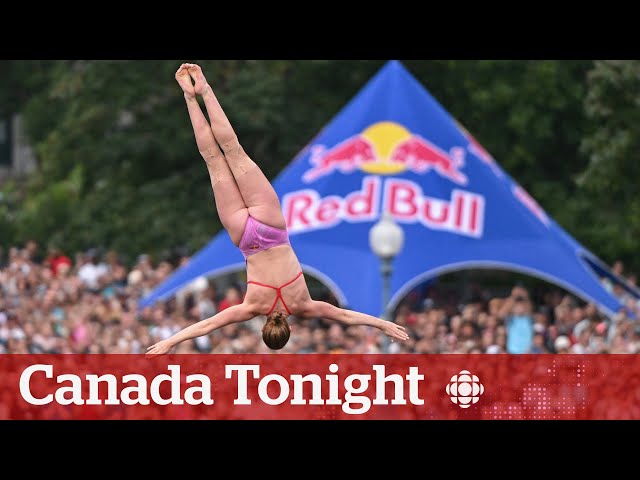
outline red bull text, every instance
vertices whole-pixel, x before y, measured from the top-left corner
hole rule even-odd
[[[293,192],[284,196],[282,203],[288,230],[291,234],[320,229],[331,228],[343,221],[352,222],[372,221],[378,218],[382,210],[391,213],[397,221],[404,223],[421,223],[428,228],[452,232],[471,237],[481,237],[483,232],[485,203],[483,196],[466,191],[453,189],[450,200],[430,197],[424,194],[420,185],[404,179],[388,178],[384,182],[377,176],[364,176],[360,190],[351,193],[343,197],[332,195],[321,198],[315,190],[307,189]]]

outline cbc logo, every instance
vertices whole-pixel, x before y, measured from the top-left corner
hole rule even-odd
[[[461,408],[465,409],[478,402],[479,396],[483,394],[484,390],[484,386],[480,382],[477,376],[472,374],[466,370],[462,370],[456,375],[452,376],[450,383],[446,387],[446,392],[450,397],[452,402]]]

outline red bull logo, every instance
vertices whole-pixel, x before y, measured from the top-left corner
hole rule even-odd
[[[405,179],[391,177],[383,180],[380,176],[390,176],[406,171],[422,174],[432,171],[458,185],[468,185],[468,178],[462,170],[465,164],[465,147],[455,147],[446,152],[434,144],[397,123],[387,121],[376,123],[329,149],[323,146],[312,147],[310,161],[312,167],[303,174],[303,181],[309,183],[336,172],[349,174],[359,170],[368,173],[363,177],[360,189],[342,196],[330,195],[323,197],[312,188],[291,192],[283,197],[282,204],[288,230],[292,234],[333,227],[344,221],[349,223],[370,222],[378,218],[382,211],[389,212],[397,221],[407,224],[421,224],[430,229],[446,231],[474,238],[483,236],[485,212],[485,197],[456,187],[447,199],[429,196],[419,184]]]
[[[312,147],[310,162],[313,167],[303,175],[303,181],[309,183],[337,171],[348,174],[358,170],[377,175],[394,175],[407,170],[421,174],[433,171],[459,185],[466,185],[469,178],[461,171],[465,162],[465,150],[460,147],[454,147],[448,153],[421,136],[413,134],[403,126],[394,122],[385,121],[373,124],[359,134],[347,139],[330,149],[320,146]]]

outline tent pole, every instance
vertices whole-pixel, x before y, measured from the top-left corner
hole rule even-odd
[[[381,258],[381,273],[383,282],[382,289],[382,318],[389,321],[393,321],[391,312],[389,306],[391,286],[390,282],[393,269],[392,264],[392,257]],[[387,352],[390,344],[389,339],[385,334],[383,337],[383,352]]]

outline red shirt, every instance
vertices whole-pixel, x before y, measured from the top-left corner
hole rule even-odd
[[[49,258],[48,261],[49,264],[54,276],[57,276],[60,265],[65,264],[71,267],[73,262],[67,256],[63,255],[58,256]]]

